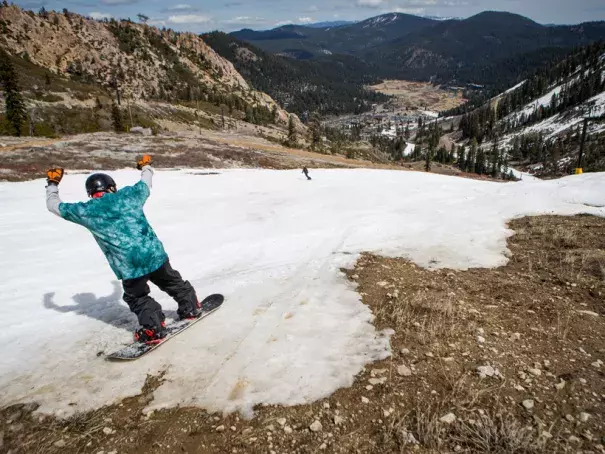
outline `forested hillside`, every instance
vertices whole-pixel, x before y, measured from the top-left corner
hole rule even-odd
[[[65,10],[61,13],[42,9],[37,13],[2,3],[0,7],[0,49],[3,53],[2,84],[12,79],[10,93],[23,89],[21,106],[27,111],[19,114],[23,119],[18,128],[8,125],[0,117],[0,132],[18,134],[26,131],[33,135],[50,135],[105,130],[113,125],[116,130],[124,130],[122,122],[113,120],[127,104],[131,123],[157,125],[153,117],[195,123],[200,126],[211,127],[226,123],[225,117],[244,120],[258,125],[279,124],[286,127],[290,117],[268,94],[253,89],[228,60],[221,57],[196,34],[182,33],[125,20],[94,20]],[[170,114],[169,104],[178,104],[189,109]],[[148,108],[147,102],[160,102],[163,106],[152,113]]]
[[[343,55],[328,56],[313,60],[301,61],[268,53],[222,32],[214,32],[203,36],[204,40],[220,55],[233,63],[236,69],[256,89],[267,93],[289,111],[303,116],[315,111],[323,115],[336,115],[346,113],[359,113],[369,110],[373,103],[387,101],[387,97],[379,93],[368,90],[364,86],[377,82],[376,69],[354,57]]]
[[[492,143],[509,151],[512,160],[529,165],[538,165],[533,168],[543,174],[567,173],[576,164],[583,120],[589,118],[587,153],[582,164],[587,170],[602,170],[605,166],[605,155],[601,152],[605,145],[605,43],[599,43],[576,50],[565,58],[543,68],[524,81],[478,108],[462,116],[460,123],[460,129],[463,139],[476,140],[480,143]]]

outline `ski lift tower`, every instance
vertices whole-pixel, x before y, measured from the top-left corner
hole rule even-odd
[[[595,121],[600,121],[605,120],[605,114],[597,117],[585,117],[583,121],[583,128],[577,166],[575,172],[576,176],[583,173],[582,162],[587,132],[588,126],[589,123]]]

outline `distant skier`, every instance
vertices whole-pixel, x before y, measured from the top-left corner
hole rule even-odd
[[[117,278],[122,281],[124,292],[123,299],[136,315],[141,326],[135,333],[135,340],[146,343],[155,343],[165,337],[165,316],[159,303],[149,296],[150,290],[148,284],[149,280],[178,302],[178,316],[182,319],[197,318],[202,311],[194,289],[188,281],[184,281],[179,273],[172,268],[164,248],[146,219],[142,208],[150,194],[153,172],[151,165],[151,156],[145,155],[136,165],[141,172],[141,180],[134,185],[118,190],[115,181],[107,174],[95,173],[87,178],[85,185],[90,201],[77,203],[63,203],[59,196],[58,186],[64,174],[63,168],[50,169],[47,173],[46,197],[48,210],[58,216],[87,228],[100,246]]]
[[[307,180],[311,180],[311,177],[309,176],[309,172],[307,168],[305,167],[307,166],[303,167],[302,174],[303,172],[307,179]]]

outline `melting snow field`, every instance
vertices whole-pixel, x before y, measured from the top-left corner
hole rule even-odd
[[[200,297],[219,291],[227,297],[222,309],[139,361],[112,364],[96,354],[113,351],[129,341],[136,322],[121,299],[121,288],[88,231],[46,212],[43,180],[18,183],[0,183],[0,262],[3,326],[0,335],[0,407],[21,402],[40,402],[40,411],[63,416],[100,407],[139,393],[147,375],[166,371],[165,381],[155,393],[149,409],[190,404],[218,411],[241,411],[249,414],[255,404],[296,404],[314,401],[352,383],[354,377],[366,364],[389,355],[389,332],[375,332],[371,313],[339,269],[352,266],[362,250],[407,257],[421,265],[458,268],[499,266],[506,263],[507,220],[521,215],[591,213],[605,216],[605,181],[605,174],[589,174],[545,182],[493,183],[423,173],[373,170],[312,170],[313,181],[307,181],[299,171],[231,170],[208,176],[199,171],[157,171],[152,194],[146,206],[147,216],[169,253],[173,266],[194,284]],[[60,187],[64,201],[84,200],[84,175],[68,175]],[[137,182],[138,171],[113,172],[120,187]],[[177,304],[153,287],[152,293],[164,307],[172,318]]]

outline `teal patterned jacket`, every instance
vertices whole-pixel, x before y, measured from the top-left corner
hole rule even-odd
[[[150,194],[151,177],[152,173],[151,168],[147,167],[142,170],[150,173],[146,177],[133,186],[126,187],[114,193],[107,193],[101,197],[78,203],[58,203],[58,214],[65,219],[85,227],[91,232],[104,254],[118,279],[125,280],[141,277],[158,269],[169,259],[162,244],[146,219],[143,209],[145,203]],[[49,186],[56,194],[58,201],[58,186]],[[47,187],[47,201],[49,191]]]

